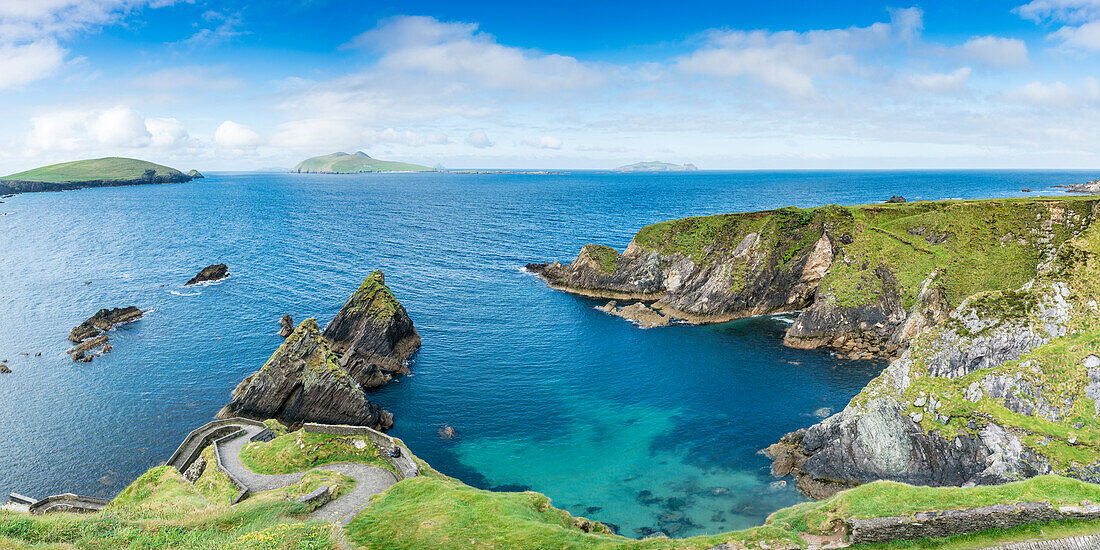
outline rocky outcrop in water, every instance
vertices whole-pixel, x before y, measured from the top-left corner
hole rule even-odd
[[[392,415],[367,398],[365,391],[385,384],[398,374],[409,372],[406,361],[420,346],[420,339],[406,311],[386,285],[382,271],[374,271],[355,291],[322,333],[314,318],[305,320],[289,335],[279,349],[259,371],[243,381],[233,392],[233,401],[219,412],[219,418],[242,416],[259,419],[275,418],[293,427],[308,422],[362,425],[384,430],[392,426]],[[284,316],[283,322],[290,323],[289,316]]]
[[[901,203],[905,203],[906,199],[902,196],[898,195],[892,195],[888,200],[884,201],[889,204]]]
[[[213,282],[225,279],[229,274],[227,264],[214,264],[204,268],[190,280],[186,282],[184,286],[189,286],[205,282]]]
[[[661,326],[668,326],[671,319],[641,302],[637,302],[624,306],[618,306],[617,302],[612,300],[599,309],[604,312],[630,321],[643,328],[651,328]]]
[[[293,427],[309,422],[336,424],[363,425],[382,430],[392,427],[392,415],[367,398],[362,387],[343,369],[336,363],[336,357],[328,341],[323,338],[316,320],[310,317],[302,322],[259,371],[242,381],[233,392],[233,400],[218,413],[219,418],[245,417],[257,419],[273,418]]]
[[[89,362],[95,357],[110,351],[109,339],[106,332],[117,325],[134,321],[141,318],[143,312],[135,306],[129,306],[124,308],[102,309],[79,325],[73,328],[68,337],[69,341],[78,344],[67,352],[74,361]],[[96,353],[89,353],[97,349],[101,350]]]
[[[1062,185],[1056,185],[1055,188],[1060,188],[1064,189],[1068,192],[1075,193],[1096,194],[1100,194],[1100,180],[1094,180],[1086,182],[1074,184]]]
[[[280,327],[279,335],[285,338],[289,336],[293,333],[294,327],[292,317],[288,314],[284,314],[280,320]]]
[[[406,360],[420,348],[421,340],[405,309],[398,301],[386,285],[384,275],[380,270],[370,274],[346,302],[324,330],[324,336],[331,344],[340,367],[345,370],[365,388],[378,387],[388,382],[396,375],[409,373]]]

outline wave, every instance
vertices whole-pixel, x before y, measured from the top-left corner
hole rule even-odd
[[[201,291],[197,291],[192,293],[188,293],[182,292],[175,290],[169,290],[168,293],[178,296],[183,296],[187,297],[192,296],[197,296],[201,294]]]
[[[227,274],[224,278],[218,280],[212,281],[202,281],[188,286],[193,287],[201,287],[217,285],[227,280],[231,277],[231,274]]]

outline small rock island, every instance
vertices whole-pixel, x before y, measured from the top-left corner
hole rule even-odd
[[[117,325],[134,321],[140,319],[144,312],[135,306],[129,306],[124,308],[102,309],[79,325],[73,328],[68,337],[69,341],[78,344],[67,352],[71,357],[73,361],[89,362],[93,359],[111,350],[106,332]],[[95,353],[88,353],[96,349],[100,350]]]
[[[233,393],[233,400],[218,413],[219,418],[242,416],[261,420],[274,418],[294,427],[308,422],[361,425],[384,431],[392,426],[394,416],[367,398],[365,390],[382,386],[398,375],[410,373],[405,361],[420,348],[421,341],[406,311],[386,285],[383,273],[375,270],[355,291],[323,332],[313,317],[302,321],[261,369],[241,382]]]
[[[117,157],[81,160],[51,165],[14,174],[0,178],[0,194],[11,194],[29,192],[56,191],[95,187],[179,183],[191,181],[195,176],[183,173],[176,169],[137,159]]]
[[[184,286],[190,286],[201,283],[208,282],[214,282],[222,280],[229,276],[228,267],[223,263],[210,265],[204,268],[190,280],[186,282]]]
[[[311,158],[299,163],[292,171],[296,173],[342,174],[387,172],[432,172],[437,170],[430,167],[421,165],[375,159],[361,151],[351,154],[340,152]]]

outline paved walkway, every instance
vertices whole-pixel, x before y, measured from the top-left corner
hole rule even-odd
[[[312,469],[334,472],[351,477],[356,481],[355,488],[349,493],[320,507],[310,514],[311,518],[348,525],[357,514],[369,505],[371,496],[383,492],[398,481],[397,477],[389,470],[361,463],[334,463],[318,466]],[[297,484],[307,471],[288,474],[270,475],[253,472],[240,461],[239,454],[252,437],[261,432],[265,428],[244,424],[237,424],[244,434],[218,445],[218,462],[253,493],[277,489]]]
[[[987,548],[986,550],[1094,550],[1100,547],[1100,535],[1090,535],[1084,536],[1074,537],[1044,541],[1035,541],[1015,543]]]

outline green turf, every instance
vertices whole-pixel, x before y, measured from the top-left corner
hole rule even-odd
[[[38,168],[2,177],[0,181],[7,180],[23,182],[62,183],[73,183],[89,181],[115,181],[119,182],[134,181],[147,177],[147,171],[152,170],[152,174],[159,177],[185,177],[179,170],[142,160],[117,157],[82,160],[62,163]]]

